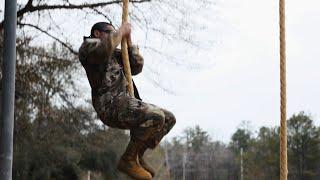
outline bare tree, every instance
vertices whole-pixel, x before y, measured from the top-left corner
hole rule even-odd
[[[194,49],[201,49],[209,46],[213,43],[209,40],[206,42],[201,42],[197,36],[201,32],[206,29],[206,24],[202,22],[208,17],[200,16],[199,12],[212,6],[213,2],[209,0],[182,0],[178,1],[162,0],[131,0],[130,13],[130,18],[135,30],[144,35],[142,43],[139,43],[141,48],[152,57],[150,61],[160,61],[179,67],[198,68],[199,64],[192,62],[188,62],[187,53]],[[56,0],[52,1],[46,0],[18,0],[18,37],[21,39],[26,38],[30,39],[30,44],[40,46],[46,46],[51,43],[55,42],[60,44],[71,52],[76,57],[69,59],[73,62],[76,62],[77,50],[83,35],[87,33],[91,25],[97,20],[111,21],[118,27],[121,23],[121,0],[94,0],[96,1]],[[155,85],[170,93],[174,93],[169,88],[165,88],[157,78],[160,74],[155,67],[146,67],[147,78]],[[0,23],[0,31],[3,31],[3,19]],[[168,45],[172,46],[174,43],[179,48],[168,48]],[[0,18],[4,11],[0,8]],[[185,48],[180,48],[182,44]],[[169,50],[174,49],[174,51]]]
[[[63,21],[70,22],[75,20],[73,19],[70,20],[70,15],[75,14],[80,18],[76,20],[83,20],[95,16],[100,16],[109,21],[113,21],[119,25],[121,18],[119,18],[121,15],[121,0],[113,0],[103,1],[99,0],[87,2],[85,1],[58,0],[54,1],[44,0],[33,0],[23,1],[21,0],[18,4],[18,10],[17,14],[19,27],[20,31],[20,35],[25,34],[33,36],[38,33],[31,33],[25,30],[26,26],[38,32],[44,34],[53,40],[58,42],[69,49],[72,53],[76,54],[77,52],[69,42],[72,41],[67,37],[63,37],[63,33],[67,30],[61,28],[56,22],[57,19],[62,17]],[[154,32],[170,41],[172,40],[179,41],[195,46],[200,46],[200,42],[193,38],[193,31],[200,29],[205,29],[205,24],[200,25],[196,23],[196,19],[191,17],[196,15],[195,12],[202,10],[212,4],[209,0],[193,1],[146,0],[131,0],[132,10],[130,14],[133,24],[145,31],[145,35],[148,36],[150,32]],[[162,53],[152,46],[144,46],[157,53]],[[0,30],[3,30],[4,21],[0,21]],[[3,14],[3,10],[0,9],[0,14]],[[92,24],[85,23],[87,26]]]

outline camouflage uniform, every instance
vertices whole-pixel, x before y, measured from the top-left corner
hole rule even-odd
[[[116,46],[121,42],[118,33],[111,33],[108,38],[103,39],[93,38],[85,39],[79,50],[79,59],[86,71],[92,90],[92,98],[93,106],[103,123],[111,127],[130,130],[131,138],[145,143],[148,148],[154,148],[160,141],[164,135],[166,135],[175,124],[175,116],[170,112],[151,104],[146,103],[141,100],[135,87],[135,97],[131,97],[127,90],[127,81],[123,71],[122,59],[120,50],[116,49]],[[137,46],[133,46],[129,48],[129,57],[132,75],[136,75],[142,71],[143,63],[143,58],[139,55],[139,50]]]

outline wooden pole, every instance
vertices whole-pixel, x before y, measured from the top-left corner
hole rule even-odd
[[[286,113],[286,46],[285,25],[285,0],[279,0],[279,9],[280,23],[279,21],[280,29],[280,76],[281,90],[280,94],[281,98],[281,108],[280,106],[281,112],[280,133],[280,180],[287,180],[288,173],[287,160],[287,134]]]
[[[243,180],[243,149],[241,146],[240,153],[240,159],[241,157],[240,162],[240,180]]]
[[[127,39],[125,38],[123,38],[121,44],[122,57],[124,68],[125,75],[127,79],[128,83],[128,89],[129,93],[133,98],[134,96],[134,92],[132,80],[130,65],[128,51]],[[129,0],[124,0],[122,1],[123,5],[122,24],[128,21],[128,17],[129,15],[128,10]]]

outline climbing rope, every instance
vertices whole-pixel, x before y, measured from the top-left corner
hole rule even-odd
[[[279,7],[280,23],[279,21],[280,29],[280,69],[281,97],[281,113],[280,134],[280,180],[287,180],[288,171],[287,164],[287,134],[286,113],[286,49],[285,28],[285,0],[279,0]]]
[[[121,44],[122,57],[124,68],[125,75],[128,82],[128,89],[129,93],[132,97],[134,96],[134,92],[133,88],[131,72],[129,58],[128,54],[128,50],[127,39],[125,38],[123,38]],[[122,23],[128,22],[128,17],[129,13],[128,12],[128,8],[129,0],[124,0],[122,1],[123,5],[123,10],[122,19]]]

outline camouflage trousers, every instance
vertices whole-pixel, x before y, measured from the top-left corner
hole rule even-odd
[[[139,141],[143,143],[149,148],[155,148],[159,143],[164,136],[171,130],[174,125],[176,121],[174,115],[170,112],[164,109],[158,107],[152,104],[146,103],[140,100],[130,96],[126,94],[122,94],[117,96],[113,96],[106,93],[99,96],[93,96],[93,105],[103,123],[111,127],[123,129],[129,129],[130,133],[131,139]]]

